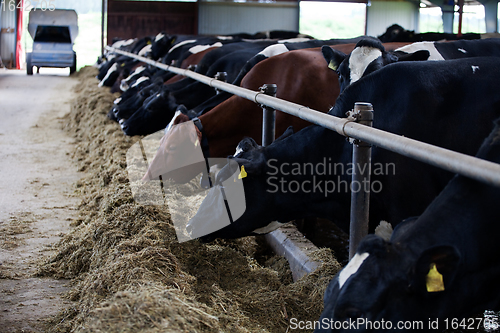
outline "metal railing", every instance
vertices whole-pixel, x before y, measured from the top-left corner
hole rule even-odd
[[[454,173],[459,174],[490,185],[500,187],[500,164],[495,163],[425,143],[368,126],[352,118],[340,118],[297,104],[268,95],[263,91],[257,92],[217,80],[189,70],[171,66],[131,53],[107,46],[107,50],[131,57],[161,69],[165,70],[194,79],[217,89],[225,91],[252,101],[258,104],[290,114],[312,123],[334,131],[344,136],[355,139],[361,144],[354,146],[374,145]],[[368,220],[362,221],[357,220],[367,218],[369,194],[360,193],[366,197],[361,200],[353,196],[351,200],[351,205],[361,202],[360,206],[351,206],[350,257],[354,254],[358,243],[367,233]],[[273,121],[265,121],[267,127],[263,129],[263,135],[269,137],[269,132],[274,130],[273,117],[264,112],[267,118]],[[370,162],[366,156],[367,152],[360,154],[355,147],[353,156],[359,155],[361,160],[354,160],[352,164]],[[364,105],[369,103],[357,103],[360,108],[366,110]],[[265,145],[271,142],[266,137]],[[353,177],[359,176],[354,173]],[[368,170],[370,168],[359,168]]]

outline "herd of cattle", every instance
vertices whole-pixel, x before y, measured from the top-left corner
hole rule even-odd
[[[371,102],[374,109],[374,127],[459,152],[500,163],[500,52],[500,39],[480,39],[474,33],[457,40],[455,35],[412,34],[412,40],[400,38],[405,29],[393,26],[379,38],[363,36],[353,39],[318,40],[292,32],[276,31],[265,34],[220,36],[170,36],[164,33],[140,39],[114,41],[113,47],[212,77],[223,76],[229,83],[253,90],[270,83],[278,84],[276,97],[342,118],[357,102]],[[500,189],[447,172],[374,146],[371,165],[392,166],[391,172],[372,172],[371,181],[381,185],[370,198],[370,230],[374,231],[381,220],[389,221],[396,228],[389,240],[371,234],[358,247],[356,256],[331,282],[325,294],[323,315],[312,326],[318,332],[382,329],[386,331],[403,330],[398,324],[410,322],[424,323],[404,330],[429,330],[451,328],[448,322],[500,308],[500,248],[497,243],[500,227],[496,210],[500,197]],[[196,119],[196,132],[205,157],[230,158],[245,172],[243,182],[247,207],[243,215],[224,228],[202,237],[202,241],[255,235],[257,230],[269,231],[276,221],[288,221],[309,217],[327,218],[349,231],[350,191],[315,191],[313,184],[350,181],[350,173],[305,172],[305,165],[350,165],[353,146],[341,136],[331,131],[278,111],[276,117],[277,140],[267,147],[259,146],[262,129],[262,108],[251,101],[147,65],[131,58],[108,52],[98,61],[100,85],[122,93],[107,116],[118,122],[126,135],[148,135],[168,126]],[[217,187],[234,172],[234,163],[222,167],[214,180]],[[166,132],[162,145],[174,147],[186,138]],[[278,173],[280,184],[302,184],[299,191],[285,190],[269,180]],[[171,161],[183,153],[171,148]],[[166,172],[161,174],[164,180],[173,176]],[[206,223],[216,223],[205,213]]]

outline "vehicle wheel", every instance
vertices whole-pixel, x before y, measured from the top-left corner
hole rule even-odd
[[[27,53],[26,55],[27,71],[27,75],[33,75],[33,67],[31,61],[31,53]]]
[[[73,64],[70,68],[70,75],[76,72],[77,64],[76,54],[75,52],[73,59]]]

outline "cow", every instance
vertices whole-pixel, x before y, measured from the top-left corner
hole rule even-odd
[[[388,64],[398,61],[446,60],[472,57],[491,56],[500,56],[500,41],[496,39],[470,40],[460,40],[445,42],[418,42],[403,46],[391,51],[387,51],[379,40],[367,37],[358,42],[355,49],[348,55],[333,49],[326,47],[322,49],[326,61],[330,69],[337,71],[342,91],[350,84]]]
[[[456,34],[448,33],[438,33],[434,32],[424,33],[416,33],[412,31],[407,30],[397,24],[394,24],[387,28],[385,33],[377,37],[380,41],[384,43],[389,42],[409,42],[430,41],[451,40],[464,39],[469,40],[480,39],[482,35],[475,33],[467,33],[460,36]]]
[[[493,57],[479,57],[436,62],[404,62],[391,64],[351,85],[340,95],[329,114],[342,118],[358,101],[371,102],[375,111],[374,127],[386,131],[466,154],[475,154],[484,138],[491,131],[492,121],[500,116],[500,95],[495,92],[499,89],[500,59]],[[237,238],[255,234],[254,230],[261,230],[275,221],[285,222],[300,218],[317,217],[329,219],[345,231],[349,230],[351,188],[358,189],[363,184],[350,184],[352,169],[360,166],[352,165],[352,147],[343,136],[315,124],[265,147],[260,147],[249,137],[238,145],[237,153],[231,158],[244,168],[248,176],[243,179],[247,209],[241,217],[230,225],[202,238],[205,242],[218,238]],[[372,179],[370,203],[370,231],[382,220],[395,224],[407,217],[420,215],[451,178],[451,173],[374,146],[372,152]],[[202,222],[210,224],[219,218],[214,215]]]
[[[399,224],[389,241],[370,235],[363,239],[350,263],[331,281],[324,295],[324,309],[320,319],[317,323],[315,332],[342,332],[350,329],[333,329],[334,322],[339,327],[348,322],[354,322],[352,331],[372,331],[371,327],[385,321],[388,331],[396,331],[400,323],[414,323],[404,331],[428,331],[452,327],[451,320],[466,324],[455,327],[484,328],[484,318],[464,319],[487,310],[499,310],[500,251],[497,236],[500,232],[497,207],[500,188],[473,180],[457,174],[418,218],[410,218]],[[476,157],[500,164],[500,121],[496,120],[494,129],[481,146]]]
[[[268,31],[264,31],[256,33],[254,38],[258,38],[277,39],[282,40],[284,39],[299,38],[314,39],[314,37],[295,31],[279,30],[270,30]]]
[[[176,38],[176,36],[172,36],[167,34],[163,31],[157,34],[152,42],[151,49],[149,56],[151,58],[154,60],[157,60],[164,56],[172,46]]]
[[[229,37],[205,36],[192,36],[192,38],[186,38],[182,40],[176,40],[172,46],[167,53],[161,58],[161,62],[168,65],[177,65],[181,63],[187,57],[192,54],[190,51],[193,47],[202,47],[221,46],[227,44],[231,44],[237,42],[241,42],[240,38]]]

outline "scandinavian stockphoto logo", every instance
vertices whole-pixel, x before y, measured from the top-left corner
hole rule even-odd
[[[138,140],[127,152],[127,171],[133,197],[137,203],[145,205],[167,205],[176,233],[179,243],[207,235],[228,225],[240,217],[244,212],[246,207],[241,170],[235,161],[228,165],[227,158],[204,158],[197,130],[194,122],[190,121],[176,125],[170,125],[165,132],[160,131]],[[214,171],[226,165],[225,176],[216,185]]]
[[[376,193],[382,192],[382,182],[378,180],[371,181],[365,180],[359,181],[351,179],[354,174],[366,174],[378,176],[387,175],[395,175],[396,169],[394,163],[386,163],[362,164],[334,162],[331,157],[324,157],[322,161],[315,163],[306,162],[302,163],[296,162],[292,163],[286,162],[281,163],[276,159],[269,159],[267,162],[267,191],[270,193],[303,193],[307,194],[312,193],[322,193],[325,197],[332,193],[345,193],[365,191]]]

